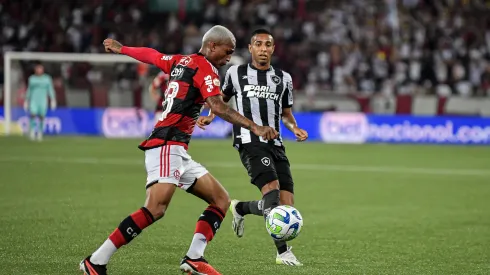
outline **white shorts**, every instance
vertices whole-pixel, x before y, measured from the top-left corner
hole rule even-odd
[[[195,184],[196,180],[208,173],[207,169],[200,164],[194,161],[184,148],[183,146],[175,145],[164,145],[164,146],[151,149],[145,151],[145,164],[147,172],[147,179],[146,188],[156,183],[168,183],[173,184],[182,189],[186,190],[190,187]]]

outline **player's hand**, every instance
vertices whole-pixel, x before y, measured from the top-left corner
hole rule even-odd
[[[51,110],[55,110],[57,106],[57,104],[55,100],[52,100],[51,103]]]
[[[272,140],[278,137],[278,133],[274,128],[267,126],[261,126],[255,125],[253,126],[252,126],[251,130],[255,135],[260,136],[264,139],[267,140]]]
[[[293,133],[294,133],[296,137],[296,141],[300,142],[305,141],[308,137],[308,132],[300,128],[296,127],[293,129]]]
[[[119,54],[123,45],[119,42],[116,40],[109,38],[108,38],[103,41],[103,44],[106,52],[111,52]]]
[[[197,126],[202,129],[205,130],[205,127],[211,123],[213,121],[214,117],[212,116],[200,116],[197,121]]]

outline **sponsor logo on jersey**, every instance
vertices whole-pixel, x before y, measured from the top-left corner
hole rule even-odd
[[[163,56],[162,56],[161,60],[168,61],[172,59],[174,57],[171,55],[165,55]]]
[[[270,92],[270,88],[269,86],[255,85],[245,85],[244,88],[244,92],[246,92],[248,97],[262,98],[265,99],[278,100],[279,98],[279,94],[274,93]]]
[[[184,72],[184,68],[174,68],[171,73],[171,77],[178,78],[182,76]]]
[[[207,85],[207,92],[210,93],[212,92],[214,88],[213,85],[213,81],[211,75],[207,75],[204,79],[205,81],[205,85]],[[218,86],[220,85],[215,85]]]
[[[281,82],[281,78],[279,76],[275,75],[271,75],[270,77],[272,81],[275,85],[279,85]]]

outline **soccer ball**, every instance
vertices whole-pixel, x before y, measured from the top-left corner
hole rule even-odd
[[[299,211],[295,208],[291,206],[284,205],[273,208],[266,218],[266,228],[271,237],[275,240],[279,240],[288,241],[292,240],[298,236],[300,232],[303,225],[303,219]]]

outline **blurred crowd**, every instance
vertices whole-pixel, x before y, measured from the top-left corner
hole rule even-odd
[[[220,24],[232,29],[237,39],[237,55],[249,60],[248,45],[250,33],[256,28],[263,27],[270,29],[274,35],[276,48],[273,64],[291,73],[296,88],[305,91],[308,95],[335,94],[406,94],[423,93],[443,95],[490,96],[490,7],[490,1],[484,0],[343,0],[195,0],[203,6],[199,12],[182,10],[172,13],[160,13],[152,11],[149,0],[79,0],[61,1],[53,0],[0,0],[0,21],[2,33],[0,40],[2,51],[12,51],[81,52],[94,53],[102,52],[101,42],[106,37],[116,38],[126,45],[151,47],[165,53],[192,53],[199,50],[202,34],[214,24]],[[135,65],[118,66],[119,78],[137,78],[138,71]],[[80,78],[87,73],[88,69],[74,70]]]

